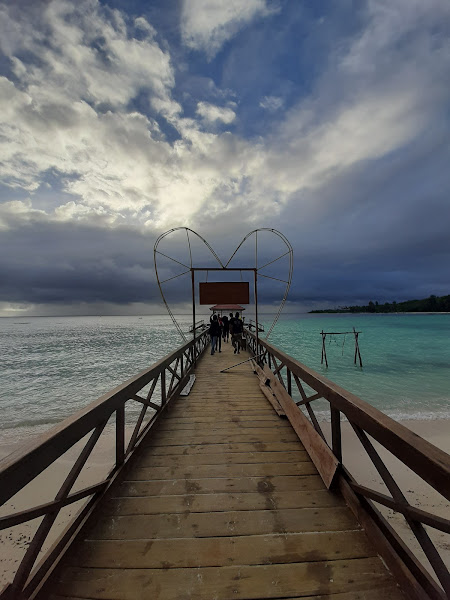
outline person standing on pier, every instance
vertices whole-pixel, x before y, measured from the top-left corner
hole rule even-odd
[[[234,354],[239,354],[240,352],[242,332],[243,332],[243,325],[242,321],[239,317],[239,313],[236,312],[235,316],[232,320],[232,344],[234,348]]]
[[[234,317],[232,313],[230,313],[229,318],[228,325],[229,323],[229,333],[230,333],[233,346],[234,348],[233,339],[233,329]]]
[[[218,319],[216,314],[214,314],[211,321],[209,331],[211,342],[211,355],[214,355],[216,349],[217,343],[221,333],[219,324]]]
[[[225,314],[222,318],[223,326],[223,340],[227,342],[229,341],[229,320],[227,316]]]
[[[223,331],[223,323],[222,318],[220,315],[218,318],[219,330],[219,334],[217,343],[218,351],[221,352],[221,347]]]

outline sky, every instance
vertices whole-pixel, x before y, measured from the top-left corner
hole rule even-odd
[[[155,275],[153,248],[158,236],[172,228],[187,227],[201,235],[225,262],[248,233],[261,227],[282,231],[294,248],[294,274],[287,308],[292,311],[450,294],[450,3],[446,0],[183,0],[0,0],[0,316],[86,314],[146,314],[163,310]],[[191,286],[188,275],[174,278],[169,294],[174,310],[187,306]],[[278,236],[265,232],[260,238],[258,261],[273,259],[281,248]],[[284,294],[274,279],[261,288],[260,305],[273,308]],[[185,230],[163,239],[169,256],[187,256]],[[179,264],[169,260],[162,268],[165,279],[181,273]],[[249,247],[235,266],[248,266],[253,250]],[[271,267],[273,277],[286,272],[283,259]],[[194,266],[211,266],[211,257],[197,255]]]

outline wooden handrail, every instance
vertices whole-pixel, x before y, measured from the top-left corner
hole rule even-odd
[[[0,505],[5,502],[14,495],[94,428],[108,420],[111,415],[129,399],[157,376],[188,349],[193,347],[194,342],[191,340],[138,374],[119,385],[79,411],[55,426],[37,438],[25,443],[15,451],[0,461]]]
[[[53,510],[58,509],[73,503],[88,496],[92,495],[106,487],[109,482],[109,478],[96,484],[80,490],[60,500],[56,500],[42,504],[31,509],[27,509],[6,517],[0,517],[0,530],[8,528],[39,517]]]
[[[329,401],[331,406],[340,411],[352,422],[366,432],[446,498],[450,500],[450,462],[449,455],[385,414],[355,395],[311,369],[264,340],[259,339],[259,344],[280,360],[295,375],[317,392],[320,396],[315,395],[311,400],[321,397]],[[257,339],[254,334],[246,329],[246,334],[252,338]]]
[[[298,361],[266,341],[258,338],[249,330],[245,328],[248,346],[259,359],[254,371],[263,378],[303,442],[327,487],[339,487],[346,501],[375,544],[378,550],[398,578],[409,597],[419,600],[426,597],[441,600],[450,596],[450,575],[443,560],[424,526],[429,526],[446,533],[450,531],[450,521],[414,507],[410,504],[369,439],[367,433],[444,497],[450,500],[450,456],[361,399]],[[342,462],[341,413],[347,417],[363,448],[391,495],[387,496],[357,483],[348,472]],[[372,501],[391,508],[403,516],[421,547],[442,587],[438,585],[422,563],[408,549],[383,516],[373,505]],[[325,437],[312,407],[312,402],[322,397],[329,402],[331,417],[331,448]],[[301,399],[297,401],[292,398],[293,379]],[[316,393],[307,395],[304,384],[313,389]],[[301,411],[300,406],[305,406],[310,422]]]
[[[44,517],[19,565],[13,582],[0,593],[1,598],[28,598],[41,583],[59,559],[67,543],[92,511],[128,462],[130,456],[150,429],[167,404],[181,389],[187,380],[195,362],[205,349],[208,339],[205,332],[177,349],[124,383],[118,386],[36,439],[25,444],[19,449],[0,461],[0,504],[3,504],[13,496],[89,433],[90,437],[76,459],[72,468],[53,501],[2,517],[0,521],[0,530],[31,520],[39,516]],[[72,494],[70,492],[88,459],[109,419],[115,412],[115,464],[106,479]],[[38,555],[61,509],[65,506],[84,498],[88,501],[68,524],[58,540],[42,559],[39,565],[35,566]],[[129,444],[125,446],[125,403],[136,401],[143,405],[131,436]],[[151,401],[158,382],[160,386],[160,404]],[[148,408],[155,412],[147,423],[142,425]],[[151,383],[145,398],[137,393]],[[167,389],[166,376],[171,378]]]

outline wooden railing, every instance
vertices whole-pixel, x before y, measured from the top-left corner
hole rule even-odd
[[[254,361],[255,370],[260,377],[262,390],[273,397],[274,408],[287,416],[303,442],[325,483],[330,489],[338,488],[406,593],[408,598],[442,600],[450,597],[450,575],[426,528],[430,528],[450,534],[449,520],[412,506],[368,437],[372,438],[448,500],[450,499],[450,456],[359,398],[315,372],[267,342],[260,339],[258,346],[255,334],[247,330],[244,333],[249,351],[258,358]],[[341,415],[346,417],[361,443],[361,447],[376,469],[391,496],[357,483],[343,463],[342,454]],[[386,507],[403,515],[435,574],[434,578],[424,560],[419,560],[373,503]],[[320,399],[328,400],[330,413],[329,423],[320,423],[311,404]],[[329,427],[328,443],[324,430],[325,426]]]
[[[205,329],[208,327],[203,318],[202,320],[195,321],[195,330],[196,332],[199,330]],[[194,327],[192,324],[189,329],[189,333],[193,333],[194,329]]]
[[[67,547],[99,502],[171,399],[180,392],[189,378],[189,374],[208,342],[208,337],[204,334],[189,342],[67,419],[34,441],[27,444],[0,462],[0,506],[13,497],[84,437],[91,434],[53,501],[0,517],[0,530],[4,530],[39,517],[44,517],[36,531],[16,572],[13,582],[6,587],[0,595],[2,600],[31,598],[41,586]],[[115,420],[115,463],[108,476],[96,484],[71,493],[73,487],[111,417]],[[38,556],[62,508],[83,499],[86,503],[68,524],[41,560],[36,564]],[[125,410],[127,403],[138,403],[142,406],[129,438],[125,426]]]
[[[264,326],[260,323],[258,321],[258,324],[255,320],[251,319],[246,325],[248,327],[249,331],[256,330],[256,326],[258,326],[258,331],[260,332],[264,332]]]

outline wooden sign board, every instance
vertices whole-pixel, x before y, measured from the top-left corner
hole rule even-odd
[[[207,304],[211,305],[218,304],[249,304],[249,282],[213,282],[211,283],[200,283],[199,288],[200,304],[203,305]]]

